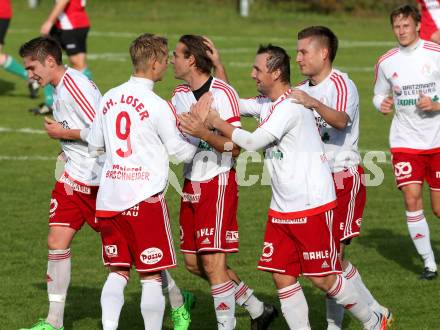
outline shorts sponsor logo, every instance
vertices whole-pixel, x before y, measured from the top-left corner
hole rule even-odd
[[[324,250],[322,251],[304,252],[303,253],[303,259],[306,260],[312,260],[327,259],[331,256],[329,256],[329,252],[328,250]]]
[[[324,261],[321,266],[322,269],[329,268],[330,267],[328,263],[326,262],[328,261]]]
[[[303,217],[305,218],[289,219],[284,219],[272,218],[272,223],[281,224],[306,224],[307,222],[307,217]]]
[[[183,193],[183,194],[182,198],[183,202],[198,203],[200,199],[201,194],[195,194]]]
[[[81,185],[74,182],[67,177],[66,176],[62,176],[59,180],[59,182],[61,182],[71,187],[73,190],[81,193],[90,195],[91,193],[91,188],[87,186]]]
[[[362,219],[363,218],[360,218],[355,221],[355,222],[358,227],[361,227]]]
[[[106,254],[108,258],[117,257],[118,255],[118,250],[116,245],[105,245],[104,248]]]
[[[158,263],[163,257],[163,253],[161,249],[154,247],[146,249],[140,254],[140,260],[145,264],[151,265],[154,264]]]
[[[52,198],[50,204],[50,208],[49,213],[50,211],[50,217],[51,217],[55,216],[55,212],[58,206],[58,203],[56,199]]]
[[[264,244],[262,252],[262,257],[259,259],[262,261],[268,262],[272,260],[272,256],[274,251],[273,243],[268,242],[264,242]]]
[[[139,204],[136,205],[129,209],[123,212],[122,215],[126,216],[137,217],[139,213]]]
[[[411,177],[412,169],[411,163],[409,162],[399,162],[394,165],[394,171],[396,178],[400,180],[405,179],[409,177]]]
[[[183,243],[184,241],[184,232],[182,226],[180,226],[180,242]]]
[[[436,178],[439,179],[440,179],[440,173],[438,170],[436,173]]]
[[[226,242],[231,243],[240,241],[239,240],[239,235],[238,231],[226,231]]]
[[[66,49],[75,49],[76,48],[76,44],[72,43],[74,44],[70,43],[72,44],[66,44]]]
[[[207,236],[201,243],[201,244],[206,245],[212,244],[211,243],[211,242]]]
[[[214,228],[212,227],[210,228],[202,228],[198,230],[197,230],[196,234],[197,238],[203,237],[206,236],[213,236],[214,234]]]

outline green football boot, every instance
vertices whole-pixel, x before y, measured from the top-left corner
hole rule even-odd
[[[64,330],[64,327],[62,327],[58,329],[54,327],[50,324],[45,321],[44,319],[40,319],[39,321],[30,328],[23,328],[19,330]]]
[[[195,298],[192,293],[187,291],[181,290],[182,296],[183,296],[184,304],[178,308],[171,310],[171,317],[173,324],[175,330],[185,330],[189,329],[190,324],[191,320],[190,310],[194,307],[195,303]]]

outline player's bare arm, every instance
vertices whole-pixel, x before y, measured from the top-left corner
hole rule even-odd
[[[434,102],[431,97],[421,94],[418,101],[416,105],[417,108],[423,111],[429,112],[430,111],[440,111],[440,103],[438,102]]]
[[[338,111],[327,106],[318,100],[312,97],[305,92],[298,89],[293,89],[289,97],[291,98],[293,102],[300,104],[309,109],[313,109],[329,124],[333,127],[340,130],[345,129],[347,126],[349,119],[348,115],[342,111]]]
[[[229,83],[229,80],[224,66],[221,60],[219,51],[218,50],[215,46],[213,42],[208,37],[204,36],[205,41],[204,42],[206,46],[211,50],[207,52],[207,55],[211,60],[213,64],[214,68],[214,76],[228,83]]]
[[[241,149],[231,141],[232,131],[230,136],[218,135],[213,132],[205,125],[203,120],[197,112],[189,113],[183,114],[179,117],[181,129],[186,133],[196,137],[200,138],[206,142],[218,151],[221,152],[232,152],[232,156],[237,157]],[[212,115],[211,114],[218,117],[218,112],[212,109],[209,113],[207,120],[208,123],[210,123],[208,118]],[[234,126],[226,122],[229,125],[234,128]],[[209,124],[210,126],[213,124]],[[222,131],[219,132],[223,133]]]
[[[51,12],[46,20],[42,25],[40,29],[40,33],[44,36],[49,35],[49,33],[56,21],[57,21],[58,17],[63,11],[69,2],[69,0],[60,0],[55,3],[55,4]]]
[[[49,137],[54,138],[52,139],[67,140],[80,140],[81,138],[81,130],[79,129],[65,129],[61,124],[54,120],[48,117],[45,117],[44,127]]]

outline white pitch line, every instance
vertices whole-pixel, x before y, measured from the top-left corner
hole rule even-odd
[[[7,132],[5,133],[11,132],[16,133],[35,134],[43,134],[47,133],[43,130],[41,130],[30,128],[17,128],[17,129],[5,127],[0,127],[0,132]]]
[[[16,156],[0,155],[0,161],[56,161],[57,157],[53,156],[51,157],[38,155],[34,156]]]
[[[291,37],[284,37],[264,36],[258,35],[250,36],[248,35],[238,36],[210,35],[209,37],[215,41],[232,41],[230,40],[241,41],[244,39],[249,40],[253,40],[257,42],[278,42],[282,43],[287,42],[292,42],[294,47],[296,41],[296,37],[293,33]],[[393,41],[367,40],[340,40],[340,48],[357,48],[380,47],[391,47],[397,44]],[[134,38],[141,34],[141,32],[138,33],[134,32],[108,31],[100,31],[92,30],[88,35],[95,37],[122,38]],[[25,34],[34,33],[36,30],[28,29],[10,29],[7,33],[20,34]],[[176,39],[180,38],[180,35],[176,34],[167,34],[166,37]],[[256,47],[248,49],[256,50]]]

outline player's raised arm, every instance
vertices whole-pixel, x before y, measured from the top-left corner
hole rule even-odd
[[[293,102],[300,104],[307,108],[315,110],[325,121],[333,127],[340,130],[345,129],[349,123],[350,118],[346,111],[346,108],[338,110],[328,106],[316,99],[309,95],[305,92],[298,89],[293,89],[290,95]]]
[[[227,76],[226,70],[221,60],[219,51],[218,50],[215,46],[211,39],[207,38],[209,37],[204,36],[204,42],[205,44],[209,49],[206,54],[211,60],[213,64],[214,74],[215,77],[229,83],[229,80]]]

